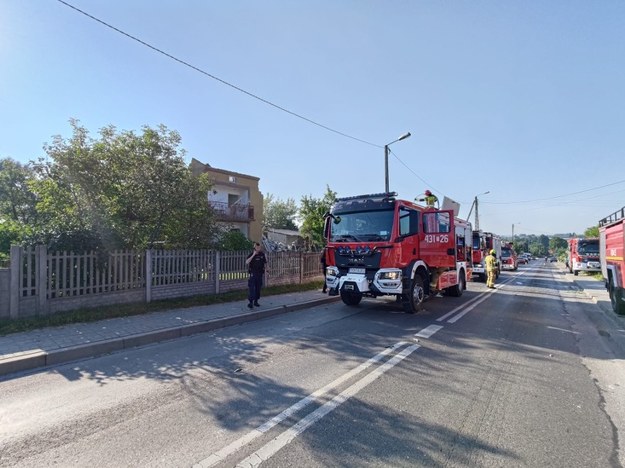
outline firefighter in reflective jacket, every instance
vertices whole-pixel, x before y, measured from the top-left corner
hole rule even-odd
[[[425,202],[427,206],[427,207],[434,208],[438,208],[438,198],[429,190],[424,191],[424,196],[418,197],[417,201]]]
[[[495,288],[495,281],[496,259],[496,253],[494,249],[489,251],[489,255],[485,256],[485,262],[487,274],[487,280],[486,284],[488,288]]]

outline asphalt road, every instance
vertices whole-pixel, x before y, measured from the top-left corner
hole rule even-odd
[[[406,315],[391,300],[365,300],[357,307],[332,304],[213,332],[62,366],[0,382],[0,466],[258,466],[276,467],[309,466],[507,466],[596,467],[624,466],[622,434],[625,429],[625,330],[615,329],[604,313],[549,263],[535,261],[514,273],[504,273],[494,293],[474,282],[461,298],[436,297],[418,315]]]

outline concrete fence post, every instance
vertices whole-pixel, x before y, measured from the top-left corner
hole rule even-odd
[[[36,263],[37,270],[36,275],[37,280],[36,287],[38,299],[38,315],[46,315],[49,313],[47,296],[48,276],[48,255],[47,246],[43,245],[38,245],[35,247]]]
[[[146,303],[150,303],[152,296],[152,279],[153,275],[152,260],[152,249],[147,249],[145,255],[145,299]]]
[[[21,289],[21,280],[20,282],[22,266],[22,248],[19,246],[11,246],[10,251],[10,282],[9,305],[10,319],[17,319],[19,316],[19,304]]]
[[[304,258],[304,254],[301,252],[298,253],[299,257],[299,267],[300,265],[299,272],[299,284],[303,284],[304,280],[304,271],[305,267],[304,263],[305,259]]]
[[[219,294],[220,292],[220,252],[216,250],[215,255],[215,263],[214,267],[215,279],[215,294]]]

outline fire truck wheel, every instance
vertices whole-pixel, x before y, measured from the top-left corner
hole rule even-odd
[[[344,303],[345,304],[349,306],[355,306],[359,304],[362,298],[362,294],[360,293],[351,293],[343,291],[341,291],[341,298]]]
[[[619,292],[610,284],[609,291],[609,295],[613,311],[620,315],[625,315],[625,306],[622,301],[619,297]]]
[[[456,285],[448,288],[446,290],[447,295],[454,297],[458,297],[462,296],[463,291],[466,289],[466,281],[464,276],[461,272],[461,275],[459,279],[459,284]]]
[[[408,294],[403,294],[402,305],[405,312],[408,313],[413,314],[419,311],[425,298],[424,279],[418,272],[413,280]]]

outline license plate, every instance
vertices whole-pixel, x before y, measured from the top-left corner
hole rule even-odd
[[[345,284],[347,285],[344,285],[344,289],[347,290],[354,290],[354,285],[349,284]]]
[[[365,274],[365,268],[350,268],[349,271],[349,273],[358,274]]]

